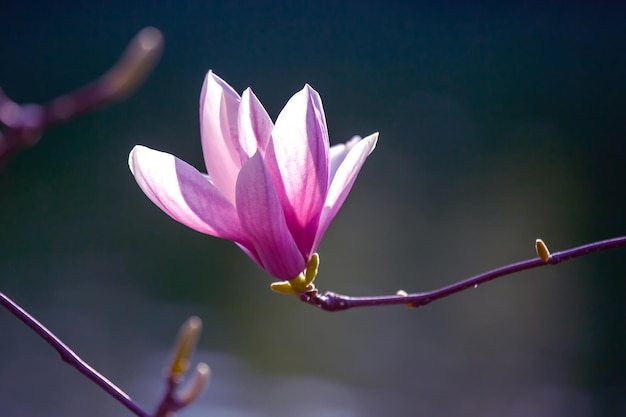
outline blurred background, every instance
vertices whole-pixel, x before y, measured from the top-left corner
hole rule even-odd
[[[93,79],[113,64],[130,39],[148,24],[162,30],[166,45],[161,62],[145,85],[129,99],[47,131],[39,144],[16,155],[0,172],[0,288],[57,333],[68,345],[148,409],[155,406],[163,389],[162,368],[178,326],[190,315],[200,315],[205,325],[198,358],[211,364],[214,379],[203,397],[179,416],[570,416],[626,416],[626,265],[624,248],[504,278],[416,310],[394,307],[327,313],[269,291],[270,279],[233,244],[196,233],[168,218],[143,195],[127,168],[127,154],[136,143],[167,151],[204,170],[199,139],[198,101],[204,74],[211,68],[240,92],[250,85],[274,119],[291,96],[308,82],[322,95],[332,143],[380,131],[379,142],[320,247],[321,265],[318,288],[357,296],[430,290],[505,264],[534,257],[534,240],[541,236],[554,251],[626,233],[625,209],[626,7],[578,3],[483,6],[451,1],[430,5],[401,1],[212,1],[100,2],[11,0],[0,3],[0,87],[18,103],[45,102]],[[0,311],[0,408],[3,416],[124,416],[130,413],[60,360],[55,352],[7,312]]]

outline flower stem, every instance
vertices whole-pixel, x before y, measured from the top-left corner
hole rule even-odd
[[[138,417],[151,417],[151,415],[145,411],[124,392],[83,360],[48,329],[11,299],[4,294],[0,292],[0,304],[34,331],[51,346],[58,352],[62,359],[100,387]]]
[[[553,253],[544,261],[538,257],[515,263],[494,269],[441,288],[426,292],[409,294],[404,293],[392,295],[364,297],[352,297],[331,292],[320,294],[316,291],[307,292],[300,295],[300,299],[321,309],[332,312],[346,310],[352,308],[402,304],[412,307],[418,308],[435,301],[498,278],[545,265],[553,265],[593,253],[619,247],[626,246],[626,236],[614,238],[595,242]]]

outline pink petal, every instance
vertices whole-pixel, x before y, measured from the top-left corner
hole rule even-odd
[[[325,201],[329,182],[329,142],[324,112],[319,94],[306,84],[303,89],[292,97],[278,116],[272,135],[272,147],[267,150],[266,159],[279,195],[289,227],[302,253],[308,253],[312,245],[319,215]]]
[[[144,192],[157,206],[174,219],[199,232],[249,245],[249,242],[240,224],[235,208],[220,192],[207,177],[188,164],[172,155],[139,145],[134,147],[129,156],[129,164],[131,171],[140,187]]]
[[[264,267],[259,258],[255,248],[250,243],[247,247],[239,243],[236,243],[243,252],[247,255],[262,269],[264,269]]]
[[[258,152],[243,165],[238,178],[236,198],[240,222],[252,243],[262,266],[267,272],[280,279],[288,280],[296,277],[305,268],[305,261],[288,229],[279,199],[274,188],[272,180],[259,152]]]
[[[270,139],[273,126],[271,119],[262,105],[251,89],[247,88],[243,93],[241,99],[238,116],[238,124],[239,138],[242,154],[242,163],[246,161],[256,153],[257,149],[261,151],[262,157],[265,153],[265,150]]]
[[[357,142],[349,141],[348,146],[349,150],[335,171],[321,216],[312,251],[316,251],[319,244],[330,223],[335,216],[348,195],[354,183],[361,168],[368,156],[375,148],[378,138],[378,133],[375,133]],[[338,162],[342,158],[337,158]]]
[[[241,161],[238,134],[238,113],[240,97],[227,83],[210,71],[204,81],[200,99],[200,119],[201,139],[204,158],[207,171],[216,187],[234,204],[235,198],[235,186],[237,175],[241,166]]]
[[[359,136],[354,136],[347,142],[342,144],[338,144],[331,147],[329,151],[330,167],[329,179],[329,183],[332,183],[332,181],[338,168],[346,157],[354,145],[360,142],[362,138]]]

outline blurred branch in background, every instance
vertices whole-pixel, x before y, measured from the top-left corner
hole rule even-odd
[[[115,65],[94,81],[74,91],[61,96],[44,105],[34,104],[19,105],[13,101],[0,89],[0,164],[4,163],[18,150],[34,145],[46,129],[107,104],[124,99],[144,82],[155,66],[163,50],[163,37],[159,29],[148,27],[140,31],[131,41]],[[83,360],[47,328],[7,296],[0,292],[0,304],[34,331],[60,354],[61,358],[68,363],[139,417],[149,417],[152,415],[145,411],[124,392]],[[176,367],[177,373],[170,372],[166,377],[168,388],[158,408],[159,415],[166,416],[195,400],[208,380],[209,369],[206,364],[199,364],[186,391],[178,398],[174,398],[174,392],[187,368],[187,364],[192,353],[201,328],[199,318],[191,318],[182,329],[192,329],[181,333],[177,345],[177,351],[172,371]]]
[[[177,391],[185,375],[189,369],[190,359],[195,351],[200,334],[202,330],[202,323],[199,317],[193,316],[188,319],[181,327],[173,349],[171,361],[165,370],[166,384],[166,390],[158,407],[154,415],[156,417],[169,417],[174,412],[185,407],[195,401],[201,393],[208,382],[210,374],[210,369],[208,365],[204,363],[199,363],[196,367],[185,387],[177,395]]]
[[[141,30],[131,41],[115,65],[94,81],[74,91],[61,96],[44,105],[34,104],[19,105],[13,101],[0,89],[0,164],[4,164],[16,151],[35,144],[46,129],[66,121],[81,114],[94,110],[104,105],[124,99],[144,82],[155,66],[163,50],[163,36],[157,28],[148,27]]]
[[[174,412],[185,407],[197,399],[209,381],[210,369],[207,364],[201,362],[197,365],[186,386],[176,395],[177,390],[189,368],[189,364],[202,329],[201,320],[197,317],[191,317],[182,325],[175,343],[171,360],[164,376],[166,380],[166,389],[155,413],[151,414],[145,411],[127,394],[82,359],[53,333],[16,303],[0,291],[0,304],[35,332],[47,343],[58,352],[63,360],[105,391],[138,417],[167,417],[172,416]]]

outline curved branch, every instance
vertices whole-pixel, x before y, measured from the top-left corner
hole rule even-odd
[[[345,310],[360,307],[368,307],[390,305],[405,305],[418,308],[440,299],[498,278],[519,272],[547,265],[553,265],[593,253],[619,247],[626,246],[626,236],[614,238],[591,243],[554,253],[549,255],[545,261],[538,257],[515,263],[494,269],[441,288],[426,292],[409,294],[400,291],[394,295],[363,297],[352,297],[331,292],[319,293],[315,290],[299,294],[300,299],[321,309],[332,312]]]

